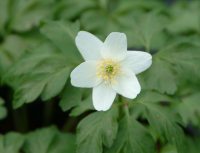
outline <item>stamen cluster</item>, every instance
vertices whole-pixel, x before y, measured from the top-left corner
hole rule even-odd
[[[116,77],[120,72],[120,64],[117,62],[110,59],[106,59],[108,60],[103,60],[98,63],[97,68],[97,76],[102,79],[106,82],[108,83],[112,83],[114,82]]]

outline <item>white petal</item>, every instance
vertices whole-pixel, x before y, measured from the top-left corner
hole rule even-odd
[[[80,87],[87,87],[85,88],[97,86],[99,83],[100,85],[101,79],[98,78],[96,74],[97,74],[96,72],[96,68],[97,62],[89,61],[85,61],[87,62],[84,62],[77,66],[71,73],[71,83],[73,86]]]
[[[122,75],[120,75],[112,85],[113,89],[117,91],[116,92],[125,97],[132,99],[136,98],[136,96],[140,93],[141,89],[140,85],[137,78],[136,77],[134,73],[130,70],[125,70]]]
[[[101,84],[100,85],[93,88],[93,104],[95,109],[99,111],[105,111],[109,109],[114,101],[114,100],[116,96],[116,92],[109,86],[103,83]]]
[[[105,58],[110,58],[120,60],[124,59],[126,55],[127,49],[127,39],[125,34],[123,33],[115,32],[113,32],[109,34],[104,43],[104,45],[101,51],[102,56]]]
[[[128,51],[126,58],[123,61],[123,65],[126,67],[127,66],[136,74],[140,73],[144,71],[150,67],[152,63],[152,58],[151,54],[147,53],[148,52],[136,51]]]
[[[103,45],[103,42],[98,39],[97,37],[90,33],[85,31],[80,31],[76,37],[75,41],[76,43],[76,45],[84,59],[87,60],[96,60],[101,58],[101,56],[100,52]]]

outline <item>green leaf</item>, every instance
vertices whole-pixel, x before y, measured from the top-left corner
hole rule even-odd
[[[4,102],[4,101],[0,96],[0,119],[4,119],[7,115],[7,109],[3,106]]]
[[[61,110],[66,111],[72,108],[77,105],[81,102],[82,94],[82,90],[79,88],[73,87],[70,82],[70,80],[67,85],[66,85],[64,90],[63,91],[61,100],[59,104],[59,106],[63,109]]]
[[[50,127],[48,128],[40,129],[28,134],[27,137],[26,141],[24,145],[23,149],[25,153],[37,153],[35,152],[42,153],[62,153],[66,152],[75,153],[75,138],[73,135],[69,134],[60,133],[55,127]]]
[[[3,153],[19,153],[21,148],[24,143],[24,137],[22,135],[15,133],[11,132],[13,133],[9,133],[4,136],[0,135],[0,152]]]
[[[178,152],[179,153],[184,153],[184,139],[183,132],[177,123],[180,122],[179,118],[173,113],[165,108],[150,102],[146,101],[142,101],[142,99],[140,99],[139,105],[143,105],[144,108],[145,106],[146,112],[146,117],[150,125],[155,132],[156,133],[160,136],[162,136],[166,139],[172,144],[176,145]]]
[[[94,110],[94,107],[92,101],[92,97],[90,94],[86,99],[82,100],[79,104],[74,107],[70,113],[70,116],[78,116],[85,112],[90,110]]]
[[[27,46],[27,45],[23,38],[17,35],[10,35],[6,37],[4,42],[3,43],[0,47],[0,71],[4,71],[6,70],[7,72],[7,68],[13,64],[13,62],[15,62],[22,54]]]
[[[69,76],[71,68],[67,67],[64,67],[64,68],[60,70],[54,75],[52,75],[46,84],[44,90],[42,94],[42,98],[44,101],[52,98],[53,97],[57,96],[62,90],[64,87]]]
[[[84,11],[92,7],[95,7],[95,3],[97,2],[90,0],[83,0],[85,1],[80,0],[76,0],[70,1],[63,0],[58,4],[58,8],[57,12],[59,13],[59,17],[62,19],[67,19],[67,20],[76,18],[82,14],[84,14]]]
[[[177,76],[179,76],[179,80],[176,81],[180,81],[187,80],[189,81],[194,82],[198,83],[200,79],[200,75],[199,71],[200,67],[200,60],[199,62],[200,57],[200,53],[199,51],[200,47],[198,41],[199,43],[200,38],[193,36],[195,37],[178,38],[178,40],[174,40],[174,42],[170,45],[162,49],[158,54],[159,57],[163,60],[170,64],[172,69],[177,73]],[[193,78],[192,81],[191,80],[191,75],[189,74],[193,74]]]
[[[41,94],[42,100],[48,100],[56,96],[61,92],[64,87],[69,76],[70,72],[72,66],[66,61],[66,57],[62,53],[58,51],[54,48],[53,50],[49,50],[49,47],[43,45],[38,48],[26,54],[17,61],[15,65],[8,72],[5,76],[6,82],[11,82],[11,85],[14,87],[15,91],[13,104],[15,108],[19,107],[23,104],[32,102],[38,98]]]
[[[161,153],[177,153],[176,147],[172,145],[167,145],[163,148],[162,149]]]
[[[178,104],[176,108],[178,112],[181,116],[183,120],[184,123],[187,124],[192,122],[195,125],[200,125],[199,119],[200,111],[200,103],[199,105],[200,93],[198,92],[194,93],[193,93],[187,96],[182,98],[182,102]]]
[[[136,39],[138,39],[148,52],[150,49],[157,48],[165,44],[165,37],[163,37],[162,33],[164,28],[167,23],[167,21],[166,17],[159,13],[160,10],[155,10],[147,14],[142,14],[138,17],[135,20],[133,27],[134,33],[135,33]],[[152,28],[153,27],[155,28]],[[161,38],[163,39],[160,39]]]
[[[45,23],[45,24],[41,29],[42,34],[48,38],[54,45],[64,53],[68,61],[72,62],[73,63],[80,63],[82,58],[81,57],[75,45],[75,37],[79,30],[79,24],[78,22],[74,23],[66,23],[62,21],[49,21]]]
[[[155,148],[153,139],[147,131],[141,124],[131,117],[132,118],[123,118],[120,123],[119,130],[117,137],[112,147],[105,152],[107,153],[155,153]]]
[[[10,1],[6,0],[2,0],[4,1],[0,1],[0,15],[1,13],[0,18],[0,35],[3,34],[4,34],[5,30],[5,25],[8,19],[8,2]]]
[[[188,5],[181,5],[181,3],[178,3],[173,6],[171,12],[172,20],[170,24],[168,25],[168,29],[171,33],[176,34],[184,33],[195,32],[199,32],[200,20],[199,8],[200,4],[198,1],[194,1],[193,3],[188,3]]]
[[[65,133],[58,133],[56,138],[55,138],[53,142],[48,150],[48,153],[69,153],[67,152],[71,153],[75,153],[76,151],[75,136],[71,134]]]
[[[18,0],[20,1],[12,1],[11,6],[11,14],[10,29],[13,29],[17,31],[26,31],[31,29],[39,25],[40,21],[43,19],[51,17],[51,15],[52,11],[49,11],[49,7],[50,9],[53,5],[54,6],[53,0],[46,0],[42,1],[38,0],[31,0],[27,1],[23,0]]]
[[[200,147],[200,141],[198,137],[192,138],[187,137],[189,138],[187,138],[186,151],[188,153],[199,153]]]
[[[91,114],[85,118],[79,123],[77,131],[77,152],[80,153],[102,153],[103,151],[103,146],[105,146],[109,147],[112,145],[117,133],[118,125],[117,121],[118,115],[118,109],[116,108],[112,108],[112,109],[106,112],[96,112]]]
[[[162,93],[173,94],[174,94],[177,89],[177,82],[176,82],[174,73],[171,69],[170,64],[165,61],[155,57],[154,59],[153,57],[153,61],[152,65],[149,70],[147,70],[143,75],[142,73],[143,81],[144,81],[142,86],[143,86],[147,89],[153,89],[158,91]]]

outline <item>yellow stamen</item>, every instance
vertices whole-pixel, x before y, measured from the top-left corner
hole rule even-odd
[[[118,74],[119,76],[120,70],[120,64],[117,62],[110,59],[106,59],[108,60],[103,60],[98,63],[97,68],[97,76],[105,81],[105,82],[110,84],[111,83],[115,82],[115,79]]]

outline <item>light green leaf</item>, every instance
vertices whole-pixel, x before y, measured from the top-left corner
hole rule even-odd
[[[44,101],[52,98],[53,97],[57,96],[62,90],[64,87],[69,76],[71,68],[69,67],[64,67],[64,68],[60,70],[54,75],[52,75],[46,84],[44,90],[42,94],[42,98]]]
[[[15,90],[13,105],[14,105],[14,108],[18,108],[23,104],[32,102],[38,98],[41,94],[43,100],[47,100],[58,95],[64,87],[68,78],[72,66],[70,65],[65,56],[54,48],[53,50],[46,46],[42,46],[26,54],[22,57],[15,64],[8,72],[5,76],[6,82],[10,82],[11,86],[13,86]]]
[[[138,122],[131,117],[132,118],[123,118],[120,123],[119,130],[117,137],[112,147],[105,152],[107,153],[155,153],[155,148],[153,139],[144,127]]]
[[[4,136],[0,135],[0,152],[3,153],[19,153],[21,148],[24,143],[24,137],[22,135],[15,133],[9,133]]]
[[[76,18],[82,14],[84,14],[84,11],[92,7],[95,7],[96,2],[92,0],[83,0],[85,1],[80,0],[76,0],[70,1],[62,0],[58,5],[58,10],[57,10],[59,14],[59,17],[62,19],[72,19]]]
[[[12,65],[12,63],[18,59],[22,54],[27,46],[27,45],[23,38],[19,36],[15,35],[10,35],[6,37],[4,42],[3,43],[0,47],[0,71],[4,71],[7,70],[8,67]]]
[[[9,27],[11,29],[13,29],[17,31],[26,31],[38,26],[41,20],[47,18],[47,17],[50,18],[52,12],[48,10],[50,9],[53,5],[54,6],[53,0],[42,0],[44,1],[36,0],[28,0],[30,1],[23,0],[20,0],[16,1],[12,1],[11,6],[11,19]]]
[[[75,109],[74,107],[70,113],[70,116],[78,116],[85,112],[90,110],[94,110],[94,108],[92,100],[92,96],[91,95],[89,96],[85,99],[80,102],[76,107],[75,105]]]
[[[171,33],[176,34],[186,33],[193,32],[199,32],[200,20],[199,8],[200,4],[199,1],[194,1],[193,3],[189,3],[186,5],[185,6],[180,3],[176,3],[172,8],[170,14],[172,18],[172,20],[168,27],[168,29]]]
[[[65,133],[58,133],[51,146],[50,144],[50,146],[47,153],[75,153],[76,151],[75,136],[71,134]]]
[[[140,105],[144,105],[142,106],[145,107],[146,111],[146,117],[150,125],[157,134],[159,134],[159,136],[162,136],[177,147],[178,153],[184,153],[184,138],[182,129],[179,127],[177,123],[180,122],[179,118],[173,113],[165,108],[150,102],[146,101],[142,101],[142,98],[138,104]]]
[[[173,71],[172,71],[169,63],[165,62],[165,61],[158,58],[153,58],[153,62],[152,65],[149,70],[148,70],[143,74],[142,75],[144,83],[142,86],[143,86],[147,89],[153,89],[158,91],[162,93],[173,94],[174,94],[177,89],[177,83],[175,79],[175,77]]]
[[[186,97],[182,98],[182,102],[178,104],[178,106],[176,108],[179,113],[181,116],[183,120],[183,121],[185,124],[192,123],[196,125],[200,125],[199,117],[200,113],[200,105],[199,101],[200,97],[200,93],[198,92],[190,94]]]
[[[118,125],[117,120],[118,116],[118,112],[117,108],[112,108],[112,109],[106,112],[96,112],[91,114],[85,118],[79,123],[77,131],[77,152],[80,153],[102,153],[103,151],[103,146],[105,146],[109,147],[112,145],[117,133]]]
[[[72,108],[77,105],[81,102],[82,94],[82,90],[79,88],[73,87],[70,82],[70,80],[65,87],[63,93],[62,92],[62,97],[60,102],[59,104],[63,111],[66,111]]]
[[[155,10],[147,14],[141,14],[140,17],[136,18],[133,27],[134,34],[136,35],[136,39],[140,39],[139,40],[144,47],[145,47],[146,51],[150,51],[150,49],[156,48],[161,46],[165,43],[165,39],[162,34],[162,31],[167,23],[166,17],[161,15],[159,12],[159,10]],[[155,28],[152,28],[153,27]],[[161,38],[163,39],[160,39]]]
[[[167,145],[163,148],[162,149],[161,153],[177,153],[176,147],[172,145]]]
[[[69,62],[76,63],[80,63],[82,58],[81,57],[75,45],[75,37],[79,30],[79,24],[78,22],[74,23],[66,23],[62,21],[48,21],[50,22],[46,22],[44,26],[41,29],[42,34],[48,38],[55,46],[63,52]]]
[[[27,137],[26,141],[23,148],[24,152],[27,153],[64,153],[66,152],[75,153],[75,138],[73,135],[69,134],[60,133],[55,127],[50,127],[48,128],[40,129],[28,134]]]

